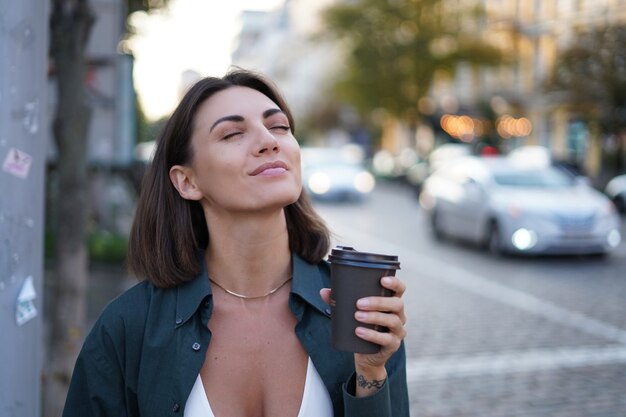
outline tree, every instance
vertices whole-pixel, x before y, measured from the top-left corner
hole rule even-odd
[[[87,135],[91,114],[86,95],[85,78],[87,69],[86,47],[96,18],[88,0],[52,0],[50,19],[50,61],[56,77],[57,102],[53,125],[53,133],[58,149],[57,171],[59,188],[63,195],[55,202],[56,224],[56,270],[51,297],[50,342],[47,354],[44,384],[44,414],[48,416],[60,416],[73,366],[83,340],[86,314],[86,293],[88,278],[88,258],[86,244],[86,229],[88,214],[88,182]],[[163,6],[168,0],[127,0],[127,13]]]
[[[476,7],[461,8],[460,3],[443,0],[356,0],[331,6],[323,13],[323,20],[330,35],[345,41],[348,51],[348,61],[345,72],[341,75],[337,84],[337,90],[340,96],[352,104],[364,114],[381,108],[398,118],[411,122],[417,116],[419,99],[426,96],[436,74],[444,72],[452,75],[460,62],[479,64],[497,63],[500,57],[499,52],[480,38],[478,27],[482,10]]]
[[[571,110],[577,113],[589,123],[598,127],[601,134],[614,136],[616,142],[615,163],[614,169],[624,168],[624,150],[626,139],[626,48],[626,25],[614,25],[593,27],[578,33],[570,46],[560,54],[547,85],[548,91],[564,93],[564,101]]]

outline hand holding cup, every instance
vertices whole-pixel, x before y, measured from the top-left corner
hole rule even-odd
[[[319,292],[323,300],[331,306],[332,346],[339,350],[354,352],[355,366],[357,377],[356,396],[369,396],[382,387],[387,377],[385,365],[389,359],[399,348],[406,334],[405,328],[406,318],[402,297],[406,288],[405,284],[394,275],[399,266],[397,257],[377,254],[359,253],[350,248],[340,247],[333,250],[329,259],[331,264],[331,289],[325,288]],[[360,262],[354,261],[360,257]]]
[[[401,297],[404,291],[404,284],[395,278],[395,271],[400,268],[397,256],[385,255],[357,251],[350,247],[339,247],[333,249],[329,257],[332,291],[328,301],[331,307],[332,345],[338,350],[369,354],[378,353],[383,345],[388,343],[390,336],[385,333],[404,333],[404,328],[399,332],[394,316],[402,322],[405,320]]]

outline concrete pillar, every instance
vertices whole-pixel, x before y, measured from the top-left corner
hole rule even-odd
[[[0,0],[0,313],[0,332],[2,339],[0,346],[0,416],[40,416],[40,384],[43,352],[42,339],[42,300],[44,207],[44,182],[46,151],[47,109],[48,1],[32,0]]]

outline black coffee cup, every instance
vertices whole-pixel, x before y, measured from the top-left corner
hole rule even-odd
[[[397,256],[386,255],[356,251],[352,247],[338,246],[331,251],[329,256],[331,280],[331,329],[332,333],[331,338],[333,347],[338,350],[359,353],[377,353],[380,349],[379,345],[360,338],[355,334],[355,328],[359,326],[382,331],[387,330],[381,327],[358,322],[354,317],[357,310],[356,303],[358,299],[371,296],[391,296],[391,292],[380,285],[380,279],[385,276],[395,276],[396,270],[401,268]]]

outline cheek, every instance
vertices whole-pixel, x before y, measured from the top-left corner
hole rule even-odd
[[[219,192],[219,188],[224,188],[223,183],[232,181],[235,168],[235,163],[230,157],[228,153],[223,152],[221,157],[217,157],[213,152],[206,152],[201,155],[198,154],[194,162],[194,170],[197,176],[198,182],[202,183],[206,192]]]
[[[295,178],[301,183],[302,181],[302,173],[300,155],[299,153],[295,153],[293,159],[292,157],[292,162],[291,166],[294,173]]]
[[[301,154],[299,145],[296,139],[294,138],[284,145],[284,149],[289,155],[291,161],[293,165],[300,168],[301,162]]]

